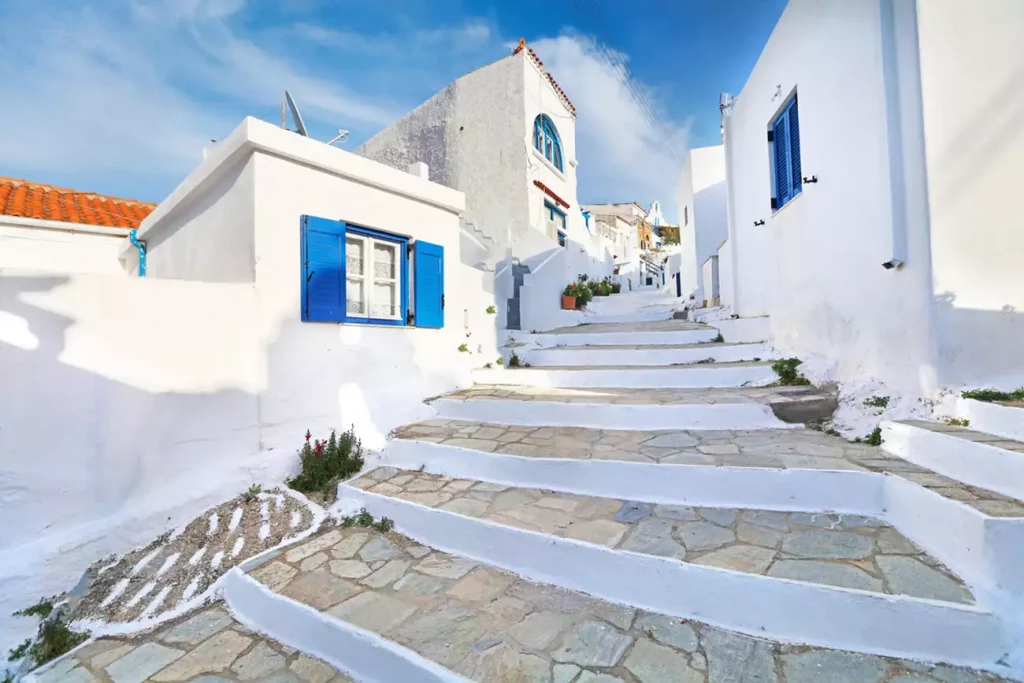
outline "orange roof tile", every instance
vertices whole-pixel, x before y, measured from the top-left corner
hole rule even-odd
[[[574,115],[577,111],[566,94],[547,70],[543,68],[543,63],[532,49],[526,46],[525,38],[521,38],[517,47],[513,50],[513,54],[517,54],[525,49],[527,53],[534,61],[541,70],[547,77],[554,89],[560,96],[563,101]]]
[[[7,177],[0,176],[0,214],[20,217],[116,228],[127,230],[138,227],[144,218],[156,208],[155,204],[79,191]]]

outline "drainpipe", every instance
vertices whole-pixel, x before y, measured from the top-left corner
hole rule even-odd
[[[146,249],[145,244],[137,239],[137,229],[131,229],[129,236],[132,245],[136,247],[138,251],[139,267],[139,277],[145,277],[146,273]]]

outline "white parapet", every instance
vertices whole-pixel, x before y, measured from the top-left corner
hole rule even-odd
[[[970,399],[958,398],[956,404],[956,411],[958,416],[969,420],[971,428],[981,431],[1019,441],[1024,441],[1024,408],[1012,407]]]
[[[718,329],[709,328],[653,331],[632,331],[537,333],[515,335],[517,341],[532,342],[539,346],[547,347],[558,346],[568,346],[635,345],[691,344],[711,341],[719,335]]]
[[[755,365],[697,365],[635,367],[573,368],[569,369],[537,367],[510,369],[499,368],[474,370],[473,375],[474,381],[479,384],[572,388],[666,388],[687,389],[710,388],[732,388],[746,386],[763,386],[776,381],[778,377],[769,364]]]

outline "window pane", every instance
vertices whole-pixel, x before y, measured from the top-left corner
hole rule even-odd
[[[386,279],[390,280],[395,279],[396,271],[396,267],[397,245],[389,243],[374,241],[374,279]]]
[[[346,285],[346,311],[348,315],[352,315],[365,316],[365,285],[363,280],[359,279],[347,278]]]
[[[375,282],[373,286],[373,301],[371,317],[382,317],[391,318],[398,316],[396,297],[396,288],[395,283],[387,283]]]
[[[350,275],[364,275],[365,250],[365,241],[357,237],[350,236],[346,236],[346,272]]]

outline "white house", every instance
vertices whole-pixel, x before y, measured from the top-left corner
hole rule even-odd
[[[0,268],[11,267],[57,272],[73,272],[119,274],[124,273],[116,259],[120,244],[128,235],[155,208],[154,204],[78,191],[20,179],[0,177]]]
[[[478,349],[495,317],[486,311],[495,301],[460,263],[459,220],[465,201],[460,192],[248,117],[142,222],[137,239],[146,249],[147,273],[139,278],[139,249],[125,236],[118,237],[124,270],[109,274],[4,267],[0,272],[0,362],[4,385],[18,390],[0,392],[0,460],[3,464],[4,514],[19,523],[0,528],[0,608],[10,615],[24,595],[54,593],[71,584],[91,561],[145,541],[155,527],[172,525],[258,481],[279,482],[295,464],[295,452],[307,429],[318,435],[354,425],[365,446],[379,449],[393,428],[431,414],[422,399],[469,385],[471,365],[484,363]],[[486,360],[497,359],[492,333]]]
[[[681,215],[680,236],[681,260],[679,289],[685,297],[693,293],[697,302],[729,304],[729,296],[723,296],[723,289],[728,292],[730,281],[721,274],[727,267],[728,259],[719,254],[728,239],[728,226],[726,208],[726,181],[724,145],[691,149],[680,175],[679,186],[679,203]]]
[[[1017,200],[1024,183],[1023,92],[1019,86],[1024,73],[1024,4],[1016,0],[987,0],[979,5],[958,0],[791,0],[724,123],[728,181],[729,245],[733,257],[734,310],[743,317],[770,314],[775,345],[793,354],[814,353],[838,360],[840,378],[873,377],[907,390],[929,392],[940,386],[983,381],[1024,372],[1024,270],[1024,219]]]
[[[357,154],[403,170],[416,160],[428,163],[432,180],[466,193],[462,238],[466,264],[496,270],[497,290],[508,297],[507,306],[500,306],[510,329],[543,329],[577,321],[580,314],[559,311],[561,290],[580,273],[597,278],[612,274],[613,245],[590,227],[577,201],[575,107],[535,53],[522,40],[511,55],[468,73],[355,150]]]

